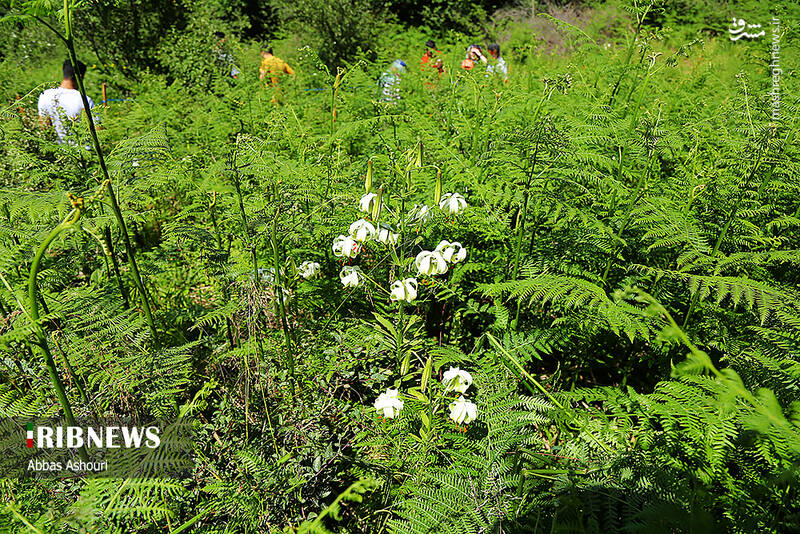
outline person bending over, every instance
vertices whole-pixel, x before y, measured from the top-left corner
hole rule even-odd
[[[67,58],[62,65],[62,82],[58,87],[45,90],[38,99],[38,113],[42,120],[44,125],[52,125],[55,130],[59,143],[69,142],[74,144],[72,125],[80,116],[85,107],[79,91],[72,63]],[[85,74],[86,66],[79,61],[77,65],[81,77]],[[94,106],[94,102],[87,95],[87,100],[91,110]]]
[[[425,51],[420,61],[421,68],[422,72],[429,68],[437,70],[440,75],[444,73],[444,66],[441,58],[437,57],[440,53],[436,48],[435,42],[429,39],[425,44]]]
[[[476,44],[471,44],[467,49],[466,58],[461,62],[461,67],[466,70],[472,70],[477,62],[479,61],[485,65],[489,62],[482,52],[481,47]]]
[[[217,31],[213,33],[217,40],[215,53],[216,55],[216,63],[222,70],[224,74],[232,78],[238,78],[240,71],[236,65],[235,60],[226,42],[226,37],[225,32]]]
[[[279,77],[285,74],[291,76],[296,73],[285,61],[273,55],[273,50],[270,46],[266,48],[262,48],[261,55],[262,58],[260,66],[260,79],[264,80],[268,75],[270,79],[270,85],[275,86],[279,83]]]
[[[501,55],[500,45],[496,43],[488,44],[487,50],[494,60],[487,63],[487,72],[494,73],[501,75],[504,81],[508,79],[508,68],[504,59]]]

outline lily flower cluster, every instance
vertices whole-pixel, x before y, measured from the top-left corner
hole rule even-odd
[[[333,240],[332,249],[335,256],[344,260],[356,258],[368,242],[373,241],[386,246],[393,246],[397,244],[400,236],[391,226],[372,222],[366,218],[362,218],[349,225],[348,235],[339,235]],[[467,251],[461,243],[442,240],[433,251],[424,250],[418,253],[415,259],[415,265],[419,275],[430,276],[445,274],[452,266],[466,259]],[[394,281],[390,287],[390,300],[412,302],[418,297],[418,280],[412,277]],[[382,188],[377,194],[370,192],[371,172],[367,180],[367,191],[358,202],[359,209],[368,218],[371,214],[375,221],[382,208]],[[457,214],[468,206],[463,196],[457,193],[446,193],[438,203],[441,210],[450,215]],[[340,279],[344,287],[352,288],[360,286],[366,277],[363,271],[357,266],[344,265],[340,272]],[[433,214],[428,205],[414,205],[407,216],[411,222],[424,223],[431,220]]]
[[[351,224],[349,228],[349,235],[340,235],[333,240],[332,251],[336,257],[353,259],[362,251],[365,244],[370,241],[375,241],[384,245],[395,245],[400,235],[389,226],[381,224],[377,228],[373,223],[362,218]],[[340,272],[340,279],[344,287],[352,288],[360,286],[366,278],[364,272],[357,266],[344,265]],[[414,281],[413,299],[416,298],[416,281]],[[363,200],[371,193],[363,197],[360,204],[364,204]]]
[[[468,205],[465,198],[458,193],[448,193],[443,195],[438,203],[439,208],[447,215],[456,215],[465,210]],[[419,205],[415,204],[408,214],[408,218],[412,222],[425,224],[433,218],[433,213],[428,205]]]
[[[364,217],[351,224],[348,230],[348,235],[340,235],[335,238],[332,245],[332,251],[336,257],[344,259],[356,258],[363,249],[366,243],[374,241],[383,245],[396,245],[400,236],[391,226],[384,224],[375,225]],[[340,279],[344,287],[352,288],[360,286],[366,278],[364,272],[357,266],[344,265],[340,272]],[[406,279],[400,283],[402,288],[395,291],[394,285],[392,290],[393,300],[406,300],[410,301],[416,299],[416,279]],[[381,200],[381,195],[368,191],[359,201],[359,209],[367,215],[376,213],[380,209],[376,206]]]
[[[477,405],[469,400],[463,395],[472,384],[473,380],[470,373],[457,367],[451,367],[443,375],[442,383],[445,387],[445,392],[454,391],[460,394],[449,406],[449,416],[458,426],[459,432],[466,431],[466,426],[477,418]],[[379,395],[374,404],[375,411],[382,414],[382,418],[389,419],[393,418],[399,414],[403,408],[404,403],[400,396],[399,389],[390,389]]]
[[[460,431],[466,431],[466,426],[477,418],[477,405],[470,401],[463,395],[472,384],[473,380],[470,373],[457,367],[451,367],[443,375],[443,382],[448,389],[461,394],[458,398],[449,405],[450,417],[458,426]],[[463,428],[459,425],[465,424]]]
[[[417,254],[415,262],[418,272],[422,275],[432,276],[433,275],[445,274],[449,269],[449,264],[456,264],[464,260],[467,254],[466,248],[462,246],[459,242],[450,242],[443,239],[432,252],[424,250]]]

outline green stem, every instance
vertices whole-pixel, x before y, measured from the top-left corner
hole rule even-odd
[[[760,165],[763,154],[763,151],[760,151],[755,164],[747,180],[741,190],[738,198],[728,217],[725,225],[719,235],[716,241],[710,257],[715,258],[720,248],[722,243],[735,219],[749,185],[755,176],[756,172]],[[689,308],[683,322],[682,327],[685,329],[699,299],[700,289],[693,294]]]
[[[74,382],[76,388],[82,400],[87,407],[89,404],[89,400],[81,384],[81,377],[75,372],[66,354],[61,347],[55,335],[53,335],[53,341],[59,353],[64,360],[64,364],[70,377]]]
[[[285,306],[283,298],[283,287],[281,281],[279,255],[276,236],[277,236],[277,223],[279,210],[273,219],[272,228],[272,232],[270,238],[273,253],[274,281],[274,290],[279,306],[280,316],[287,352],[287,363],[292,377],[294,378],[295,374],[295,364]]]
[[[71,9],[68,0],[64,0],[65,34],[64,38],[74,70],[85,112],[94,148],[97,155],[106,185],[106,191],[115,217],[121,231],[128,261],[140,299],[143,310],[154,341],[158,342],[158,336],[146,290],[143,283],[125,221],[123,217],[114,191],[96,130],[83,81],[83,76],[78,66],[78,61],[73,39]]]
[[[69,426],[77,426],[70,403],[66,395],[65,389],[60,377],[46,337],[40,321],[38,299],[37,276],[41,259],[51,243],[64,230],[71,227],[80,216],[80,210],[76,208],[71,211],[66,219],[49,232],[36,251],[30,270],[28,284],[28,310],[36,339],[34,345],[38,347],[44,359],[49,372],[51,382],[56,391],[57,396],[64,412],[65,418]],[[88,461],[88,456],[84,448],[80,448],[79,452],[83,460]]]
[[[243,242],[246,248],[250,248],[253,266],[253,283],[256,288],[260,288],[260,279],[258,271],[258,257],[256,251],[255,243],[251,242],[249,228],[240,185],[239,173],[236,163],[237,152],[235,148],[229,160],[234,176],[234,183],[237,195],[243,230]],[[250,367],[247,352],[243,353],[245,376],[244,392],[245,408],[245,428],[246,440],[249,440],[249,428],[246,423],[249,419]],[[258,351],[259,361],[263,361],[264,357],[262,342],[257,330],[254,329],[253,334],[256,340],[256,346]],[[257,329],[258,314],[255,319]]]
[[[400,211],[400,236],[398,240],[400,264],[401,271],[398,274],[398,279],[403,279],[403,275],[402,270],[405,263],[405,251],[404,247],[405,233],[405,218],[406,216],[405,203],[410,187],[411,173],[409,168],[406,173],[403,192],[401,196]],[[405,358],[402,350],[404,341],[403,337],[404,329],[404,316],[403,301],[398,301],[397,322],[397,335],[395,340],[397,349],[397,361],[400,362],[401,380],[403,379],[405,374],[410,370],[410,365],[405,364]]]
[[[632,57],[634,48],[641,30],[642,25],[647,14],[652,5],[651,3],[645,10],[641,17],[637,17],[637,26],[634,34],[634,38],[629,45],[625,63],[622,71],[616,82],[612,91],[608,105],[611,106],[618,91],[621,83],[625,75],[631,59]]]
[[[127,310],[130,306],[127,290],[123,283],[119,268],[119,264],[114,251],[110,228],[109,226],[105,226],[104,231],[104,240],[110,254],[117,283],[123,299],[124,307]]]
[[[209,209],[214,229],[217,242],[217,247],[219,251],[223,250],[222,236],[221,235],[215,214],[216,198],[216,194],[215,192],[213,202],[209,205]],[[233,338],[230,317],[225,317],[226,333],[230,350],[235,347]],[[222,283],[222,289],[225,302],[229,302],[230,298],[227,284]]]

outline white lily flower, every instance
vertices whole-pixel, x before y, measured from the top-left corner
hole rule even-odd
[[[462,424],[467,425],[477,418],[477,405],[469,401],[464,396],[459,396],[454,402],[449,405],[450,413],[450,417],[456,424],[460,425]]]
[[[359,207],[362,212],[369,214],[371,213],[374,207],[375,201],[378,195],[374,193],[367,193],[363,196],[362,196],[359,202]]]
[[[271,285],[275,283],[275,270],[273,266],[268,268],[259,268],[257,271],[259,277],[263,283]],[[253,277],[251,274],[250,278],[253,279]]]
[[[459,393],[465,393],[473,381],[472,377],[470,373],[457,367],[450,367],[443,375],[443,383]]]
[[[403,280],[398,280],[393,283],[391,287],[390,298],[393,301],[403,300],[409,302],[411,302],[417,298],[418,281],[414,278],[407,278]]]
[[[399,393],[398,389],[387,389],[387,391],[379,395],[374,404],[376,411],[383,412],[383,416],[387,419],[392,418],[402,410],[404,403],[399,397]]]
[[[344,256],[349,258],[356,257],[360,249],[360,245],[354,240],[350,236],[340,235],[333,241],[332,249],[335,256],[340,257]]]
[[[344,266],[340,272],[339,276],[342,283],[345,287],[357,287],[364,280],[364,272],[357,266]]]
[[[311,278],[315,276],[319,273],[321,267],[319,263],[310,261],[303,261],[298,269],[298,273],[305,279]]]
[[[422,251],[416,256],[415,263],[420,274],[431,276],[431,275],[444,274],[448,271],[448,264],[440,251]]]
[[[399,234],[394,232],[392,228],[386,225],[381,224],[379,228],[376,239],[379,242],[385,245],[392,245],[396,244],[399,238]]]
[[[466,258],[467,252],[460,242],[450,242],[443,239],[437,246],[435,250],[441,252],[446,261],[450,263],[458,263],[462,261]]]
[[[447,193],[442,198],[438,206],[445,212],[449,214],[454,215],[463,210],[467,207],[467,203],[464,197],[457,193]]]
[[[413,208],[409,212],[409,218],[413,221],[417,221],[423,223],[428,222],[432,218],[432,214],[429,207],[426,205],[418,206],[416,203]]]
[[[349,232],[352,239],[359,243],[363,243],[375,237],[376,233],[375,227],[369,222],[364,219],[361,219],[351,224],[349,228]]]

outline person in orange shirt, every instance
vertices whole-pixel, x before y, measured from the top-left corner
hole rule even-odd
[[[273,55],[273,51],[271,47],[261,49],[261,54],[262,60],[260,66],[260,79],[270,76],[270,86],[276,86],[279,81],[279,77],[285,74],[292,76],[296,73],[285,61]]]

